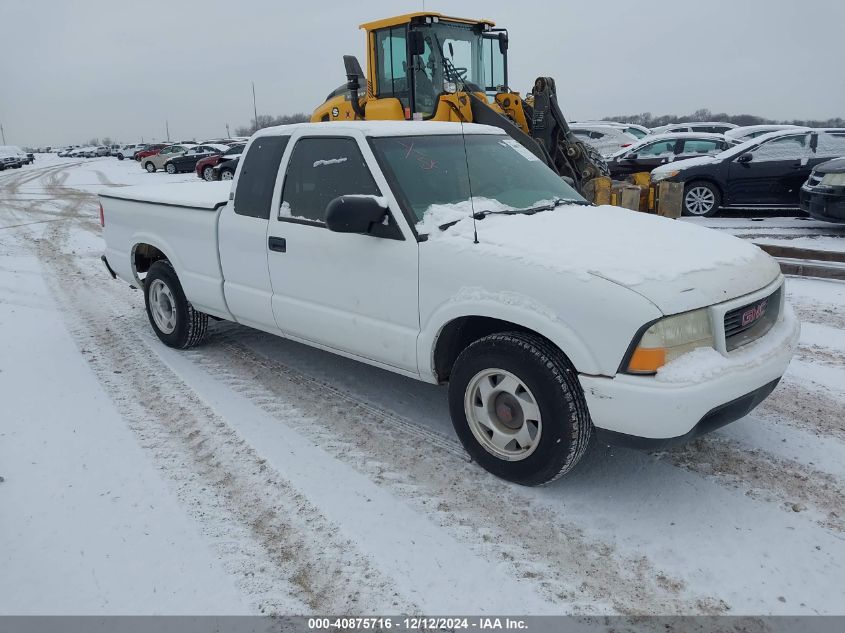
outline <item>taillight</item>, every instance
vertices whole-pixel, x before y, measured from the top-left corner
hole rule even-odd
[[[104,212],[103,207],[101,202],[99,205],[99,216],[101,227],[104,227]]]

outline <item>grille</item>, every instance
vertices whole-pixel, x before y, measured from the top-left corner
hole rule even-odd
[[[769,296],[729,311],[724,318],[724,323],[726,346],[727,351],[731,351],[764,335],[775,323],[779,315],[781,302],[782,286]]]

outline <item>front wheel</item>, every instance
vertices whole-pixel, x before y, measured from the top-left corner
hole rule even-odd
[[[117,156],[118,160],[122,161],[123,159],[124,161],[124,155],[122,153],[118,153]]]
[[[209,166],[205,166],[203,170],[203,179],[210,182],[214,180],[214,176],[213,167]]]
[[[684,190],[683,207],[683,214],[688,216],[709,217],[713,215],[718,211],[720,204],[720,191],[712,184],[705,181],[695,181],[686,185]]]
[[[145,305],[150,323],[159,339],[168,346],[180,349],[186,349],[200,343],[206,335],[209,316],[196,310],[186,298],[176,273],[169,262],[161,260],[152,264],[144,281]]]
[[[145,163],[145,168],[148,173],[154,173],[156,170],[155,164],[149,161]]]
[[[172,163],[168,163],[165,167],[165,169],[167,173],[172,175],[176,173],[176,169],[174,165]]]
[[[575,371],[564,355],[547,341],[535,335],[518,332],[508,332],[487,336],[471,344],[459,356],[454,365],[449,385],[450,414],[458,437],[473,459],[490,472],[504,479],[525,485],[538,485],[550,482],[573,469],[585,452],[592,432],[592,426],[585,398]]]

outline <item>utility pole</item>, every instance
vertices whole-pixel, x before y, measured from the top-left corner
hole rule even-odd
[[[254,110],[254,124],[257,130],[258,125],[256,101],[255,92],[254,80],[252,83],[253,100]]]
[[[225,126],[226,128],[226,139],[231,138],[229,127],[229,125],[227,122]]]
[[[2,141],[4,146],[6,144],[5,133],[2,124],[0,124],[0,136],[2,136]]]
[[[170,139],[169,128],[169,124],[167,120],[166,121],[166,130],[167,140],[169,143]]]

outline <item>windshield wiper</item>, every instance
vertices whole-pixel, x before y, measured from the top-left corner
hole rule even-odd
[[[540,212],[552,210],[564,204],[572,204],[582,206],[592,206],[592,204],[586,201],[559,198],[555,198],[550,203],[522,209],[492,210],[487,210],[475,212],[468,217],[478,220],[483,219],[489,215],[515,215],[517,214],[530,215]],[[460,222],[463,218],[455,220],[439,225],[440,230],[444,230]]]

